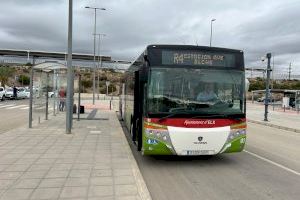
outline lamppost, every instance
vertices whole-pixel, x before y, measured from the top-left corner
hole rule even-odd
[[[94,34],[93,32],[94,38],[94,63],[93,78],[93,106],[95,103],[95,91],[96,89],[95,84],[95,80],[96,64],[96,20],[97,10],[106,10],[105,8],[91,7],[87,6],[84,8],[90,9],[94,9]]]
[[[210,41],[210,46],[211,48],[212,38],[212,25],[213,21],[216,21],[216,19],[211,19],[211,28]]]
[[[66,101],[67,105],[66,110],[66,133],[69,134],[71,133],[72,125],[73,114],[72,110],[73,104],[73,95],[74,83],[74,79],[72,63],[72,38],[73,28],[72,24],[73,20],[73,1],[71,0],[69,0],[69,7],[68,26],[68,44],[67,63],[67,97]]]
[[[106,35],[107,34],[103,34],[99,33],[101,34],[95,34],[99,37],[98,40],[98,58],[97,73],[97,98],[99,101],[99,72],[100,64],[102,67],[102,58],[100,54],[100,50],[101,36],[105,37]]]

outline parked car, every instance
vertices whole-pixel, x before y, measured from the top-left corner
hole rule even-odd
[[[37,89],[33,89],[33,98],[39,98],[39,91]],[[30,98],[30,90],[28,87],[26,88],[25,89],[26,98]]]
[[[4,87],[0,87],[0,100],[3,101],[5,100],[5,94],[6,92]]]
[[[27,98],[27,94],[26,93],[25,88],[17,88],[17,98],[19,99],[23,99]]]
[[[260,97],[262,98],[258,98],[257,101],[258,102],[265,102],[265,97]],[[270,102],[274,102],[276,100],[274,99],[269,98],[268,100],[269,104]]]
[[[5,91],[5,98],[9,99],[13,99],[14,97],[13,92],[13,88],[6,88]]]

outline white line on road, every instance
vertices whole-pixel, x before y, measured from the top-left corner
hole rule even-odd
[[[10,107],[11,106],[15,106],[15,104],[10,104],[8,105],[0,106],[0,108]]]
[[[19,109],[24,110],[29,109],[28,105],[27,107],[21,108]]]
[[[263,157],[256,154],[248,151],[246,150],[243,151],[251,155],[267,162],[283,169],[299,176],[300,176],[300,173],[294,170],[280,164],[275,162]]]
[[[28,105],[19,105],[15,106],[6,108],[7,109],[13,109],[23,107]]]

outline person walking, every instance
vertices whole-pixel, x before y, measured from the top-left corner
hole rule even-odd
[[[17,99],[17,91],[18,91],[16,87],[14,85],[13,87],[13,98],[16,99]]]
[[[59,111],[64,111],[65,103],[66,96],[66,92],[64,88],[65,87],[61,87],[59,91],[59,96],[60,100],[59,105]]]

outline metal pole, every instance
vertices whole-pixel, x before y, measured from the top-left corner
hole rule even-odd
[[[30,94],[29,109],[29,128],[32,128],[32,120],[33,104],[33,77],[34,71],[35,59],[33,56],[33,62],[31,67],[30,82]]]
[[[269,88],[270,76],[271,68],[270,63],[271,57],[271,53],[267,53],[266,58],[267,56],[268,61],[267,70],[267,74],[266,87],[265,102],[265,108],[264,121],[268,121],[268,112],[269,96],[269,90],[270,92]]]
[[[48,88],[49,80],[49,74],[50,73],[46,72],[46,109],[45,116],[45,120],[48,120],[48,98],[49,86]]]
[[[99,70],[101,59],[102,61],[100,54],[100,45],[101,41],[100,43],[101,39],[101,34],[99,34],[98,49],[98,57],[99,55],[98,59],[97,72],[97,98],[99,101]]]
[[[74,84],[73,70],[72,65],[72,21],[73,15],[72,17],[73,5],[73,0],[69,0],[69,11],[68,30],[68,43],[67,70],[67,92],[66,111],[66,133],[69,134],[71,133],[72,125],[72,120],[73,114],[72,109],[73,99],[72,89],[73,89],[72,85]]]
[[[56,76],[55,78],[56,74],[56,70],[54,70],[53,73],[53,92],[54,90],[53,99],[53,116],[56,116],[56,112],[55,114],[56,110],[56,98],[55,94],[56,88],[55,82]]]
[[[213,21],[217,20],[216,19],[212,19],[211,22],[211,30],[210,34],[211,32],[210,37],[210,46],[211,48],[212,38],[212,25]]]
[[[211,23],[211,28],[210,41],[210,46],[211,48],[212,36],[212,20]]]
[[[93,77],[93,105],[95,105],[95,92],[96,88],[95,85],[95,81],[96,65],[96,18],[97,8],[94,8],[95,13],[94,16],[95,20],[93,21],[95,21],[94,26],[94,62]]]
[[[79,90],[78,95],[78,117],[77,119],[79,122],[80,118],[80,107],[81,101],[80,103],[81,99],[81,75],[79,74],[78,86]]]

